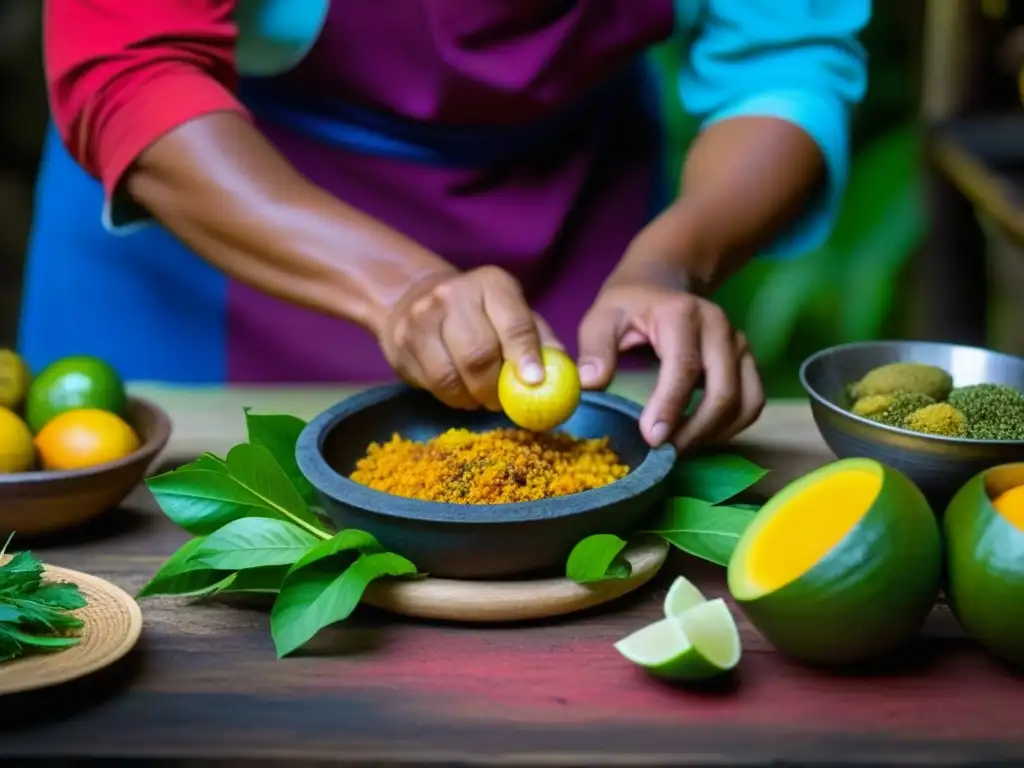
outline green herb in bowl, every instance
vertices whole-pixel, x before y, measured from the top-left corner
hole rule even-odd
[[[80,638],[72,634],[85,623],[71,612],[86,606],[87,602],[76,584],[44,580],[44,565],[29,552],[25,551],[16,554],[0,567],[0,663],[34,653],[60,650],[79,644]],[[2,558],[10,541],[10,537],[0,554]]]

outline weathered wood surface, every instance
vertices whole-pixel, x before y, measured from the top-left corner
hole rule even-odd
[[[1024,759],[1024,682],[984,656],[964,638],[945,607],[936,607],[920,643],[887,664],[840,675],[811,670],[781,658],[741,619],[745,656],[735,677],[697,691],[675,688],[648,679],[618,656],[611,643],[658,616],[667,582],[685,572],[711,596],[726,595],[722,570],[678,555],[653,585],[611,607],[561,621],[510,628],[463,627],[410,621],[363,609],[348,623],[324,632],[301,657],[275,660],[265,607],[258,602],[192,605],[164,598],[143,601],[145,628],[137,652],[107,673],[72,686],[0,700],[0,759],[6,767],[19,765],[15,758],[93,757],[106,767],[119,758],[158,761],[187,760],[213,764],[264,759],[350,764],[660,765],[794,762],[976,764]],[[124,507],[72,538],[35,547],[47,561],[103,576],[134,592],[186,538],[157,512],[148,494],[140,489]],[[178,429],[171,455],[182,456],[198,447],[221,450],[241,436],[241,405],[308,415],[338,398],[339,391],[179,394],[143,389],[167,405]],[[771,487],[830,458],[815,433],[805,404],[772,405],[742,443],[775,471]],[[643,383],[624,386],[642,398]]]

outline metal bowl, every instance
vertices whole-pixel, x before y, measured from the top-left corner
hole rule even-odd
[[[921,488],[937,513],[941,512],[958,489],[977,473],[996,465],[1024,460],[1024,441],[983,440],[926,435],[877,423],[849,412],[846,385],[859,379],[871,369],[892,362],[917,362],[938,366],[951,374],[956,387],[982,383],[998,383],[1024,390],[1024,359],[975,347],[937,342],[909,341],[875,341],[838,345],[818,352],[806,359],[800,368],[800,380],[810,399],[813,417],[824,440],[838,457],[870,457],[903,472]]]
[[[356,483],[348,477],[371,442],[389,440],[395,432],[409,439],[426,440],[456,426],[479,431],[513,426],[503,414],[451,409],[427,393],[399,384],[372,389],[349,398],[314,418],[301,433],[295,450],[299,467],[317,491],[327,514],[339,528],[356,528],[372,533],[385,548],[410,558],[421,571],[448,578],[499,578],[563,567],[570,550],[584,537],[598,532],[628,536],[657,507],[677,454],[671,444],[651,449],[641,435],[637,422],[642,410],[636,403],[608,393],[584,393],[575,414],[559,429],[579,438],[609,437],[613,449],[630,468],[629,475],[604,487],[538,501],[485,505],[430,502],[394,496]]]

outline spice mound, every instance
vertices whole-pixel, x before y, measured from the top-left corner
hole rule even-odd
[[[855,414],[883,424],[922,433],[950,437],[995,440],[1024,440],[1024,392],[1003,384],[985,383],[954,387],[952,375],[935,366],[914,362],[899,362],[884,365],[869,371],[861,380],[847,385],[847,394],[852,403],[849,409]]]
[[[610,447],[607,439],[577,439],[561,433],[537,433],[511,428],[477,433],[461,428],[454,428],[425,442],[412,441],[395,434],[388,443],[371,443],[365,456],[358,461],[350,479],[373,489],[399,496],[428,501],[468,504],[498,504],[529,501],[566,495],[607,485],[625,476],[630,471]]]

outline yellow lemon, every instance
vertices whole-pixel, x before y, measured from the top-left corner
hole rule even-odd
[[[566,421],[574,412],[580,401],[581,388],[578,370],[574,361],[560,349],[545,347],[542,351],[542,364],[545,374],[544,382],[537,385],[526,384],[519,379],[514,363],[507,361],[503,362],[498,381],[498,397],[504,413],[512,422],[525,429],[535,432],[550,430]]]
[[[0,474],[24,472],[32,469],[35,459],[35,453],[31,433],[26,424],[10,409],[0,406]]]
[[[8,349],[0,349],[0,407],[16,410],[21,406],[30,383],[30,373],[23,359],[15,352]]]
[[[35,444],[44,467],[49,470],[72,470],[90,467],[124,458],[139,449],[141,441],[131,426],[117,415],[98,409],[77,409],[63,412],[49,421],[36,436]]]

